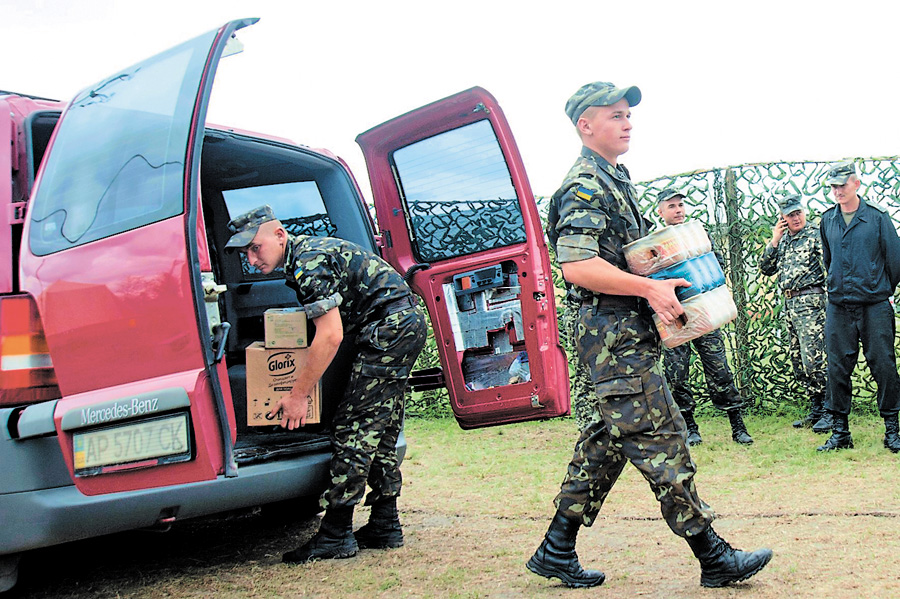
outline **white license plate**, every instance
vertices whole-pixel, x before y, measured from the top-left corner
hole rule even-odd
[[[116,470],[120,467],[136,467],[190,460],[191,451],[188,413],[183,413],[82,432],[77,432],[73,434],[74,454],[74,463],[76,474],[84,476]]]

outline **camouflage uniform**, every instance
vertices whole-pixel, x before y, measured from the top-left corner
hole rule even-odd
[[[759,263],[761,273],[769,276],[777,274],[779,289],[790,296],[785,298],[785,314],[790,339],[789,350],[794,372],[802,389],[808,389],[813,402],[821,404],[825,397],[827,374],[827,364],[824,333],[827,299],[824,292],[825,274],[822,258],[821,237],[817,227],[808,224],[795,234],[785,233],[775,248],[767,244]]]
[[[634,296],[608,296],[577,287],[583,300],[578,317],[575,338],[578,354],[589,371],[598,400],[599,417],[582,430],[555,505],[567,518],[579,518],[584,525],[591,526],[627,460],[637,467],[653,489],[669,527],[679,536],[690,537],[705,531],[715,515],[697,495],[693,479],[696,468],[686,444],[684,420],[675,406],[664,379],[660,358],[660,343],[647,302]],[[650,223],[640,215],[636,191],[624,166],[613,167],[604,158],[585,147],[563,184],[551,200],[551,230],[558,234],[557,257],[561,264],[599,257],[623,270],[627,270],[622,246],[647,235]]]
[[[402,425],[407,381],[411,369],[424,345],[427,331],[424,315],[411,291],[396,271],[382,259],[354,244],[340,239],[300,235],[290,236],[285,252],[284,269],[287,284],[294,289],[309,318],[316,319],[335,307],[340,313],[346,339],[352,339],[357,353],[346,389],[333,417],[331,437],[334,452],[330,467],[332,484],[324,493],[321,502],[323,509],[353,507],[362,499],[367,481],[372,491],[366,498],[366,504],[372,504],[383,498],[395,498],[400,494],[401,476],[396,446]]]
[[[581,362],[577,351],[575,351],[578,316],[582,302],[575,289],[571,289],[565,296],[563,311],[563,331],[567,338],[568,347],[571,348],[570,365],[575,371],[570,378],[570,385],[571,407],[578,429],[582,432],[590,423],[600,419],[598,398],[591,382],[590,373],[586,366]]]

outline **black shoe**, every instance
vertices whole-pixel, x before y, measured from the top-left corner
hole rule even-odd
[[[748,445],[753,443],[753,439],[749,434],[744,423],[739,409],[734,409],[727,412],[732,429],[732,439],[739,444]]]
[[[822,416],[812,427],[813,432],[818,434],[822,434],[826,433],[831,432],[833,424],[832,414],[828,413],[822,414]]]
[[[685,420],[687,428],[687,444],[690,446],[695,446],[702,443],[702,438],[699,432],[699,427],[694,418],[693,411],[691,410],[686,410],[681,412]]]
[[[898,414],[884,418],[885,426],[885,435],[883,441],[884,447],[894,453],[900,452],[900,422],[898,422]]]
[[[851,449],[854,447],[849,429],[848,419],[848,415],[842,414],[831,413],[832,421],[832,434],[826,442],[821,446],[817,447],[817,451],[823,452],[844,449]]]
[[[368,523],[357,530],[354,534],[359,549],[375,549],[398,548],[404,546],[404,539],[398,513],[396,496],[389,498],[384,498],[373,503]]]
[[[305,544],[292,551],[285,553],[282,558],[283,563],[305,563],[320,559],[342,559],[355,556],[358,551],[358,546],[352,531],[352,521],[353,507],[327,510],[317,533]]]
[[[701,534],[686,539],[694,554],[701,563],[701,585],[705,587],[721,587],[731,583],[743,581],[751,577],[763,569],[774,555],[770,549],[762,549],[752,552],[747,552],[734,549],[725,541],[709,526]]]
[[[579,563],[575,548],[577,533],[582,521],[577,518],[568,518],[557,510],[543,541],[534,554],[526,564],[527,569],[538,575],[548,578],[556,578],[560,580],[566,585],[573,588],[583,588],[599,586],[605,581],[605,573],[594,570],[584,570]]]

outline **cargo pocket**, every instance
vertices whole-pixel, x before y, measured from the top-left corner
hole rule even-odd
[[[634,434],[650,432],[655,429],[654,419],[650,411],[644,391],[642,379],[639,375],[611,379],[594,384],[599,400],[600,411],[612,437],[617,438]]]

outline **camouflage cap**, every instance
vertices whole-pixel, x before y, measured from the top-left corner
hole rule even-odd
[[[618,88],[612,83],[599,81],[584,85],[570,97],[566,104],[565,111],[573,124],[577,124],[578,119],[587,108],[593,106],[608,106],[616,103],[624,97],[632,107],[638,105],[642,96],[639,88],[634,86],[623,88]]]
[[[826,178],[824,185],[844,185],[851,176],[856,174],[855,164],[851,161],[837,163],[832,165],[826,173],[825,178]]]
[[[269,205],[263,205],[240,215],[231,220],[228,224],[228,228],[232,235],[225,247],[228,248],[241,248],[250,244],[256,236],[259,228],[263,223],[277,220],[273,210]]]
[[[788,215],[798,210],[802,210],[803,208],[800,195],[796,194],[789,194],[775,198],[778,205],[782,215]]]
[[[657,204],[660,204],[674,197],[679,196],[683,198],[686,197],[685,193],[673,188],[666,188],[657,193]]]

